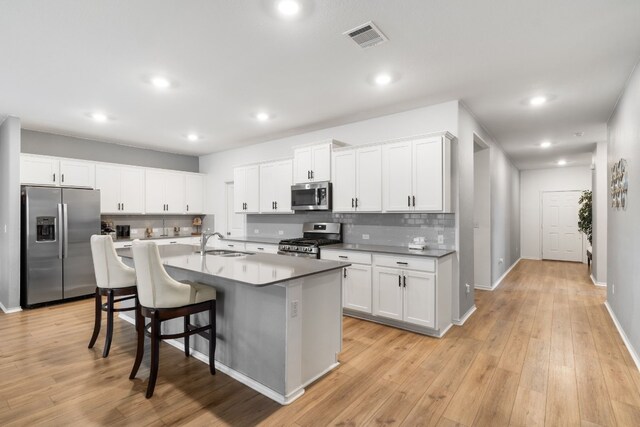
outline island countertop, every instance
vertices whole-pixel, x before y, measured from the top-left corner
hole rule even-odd
[[[357,251],[398,255],[406,255],[439,258],[455,253],[456,250],[440,249],[411,250],[406,247],[378,245],[358,244],[350,244],[341,243],[324,246],[320,250],[340,250]]]
[[[236,282],[252,286],[261,287],[280,283],[346,267],[351,264],[342,262],[260,253],[246,253],[240,256],[233,256],[229,257],[209,254],[203,256],[197,252],[199,248],[193,245],[179,244],[158,246],[163,265],[212,277]],[[132,258],[131,248],[117,249],[118,256],[125,258]]]

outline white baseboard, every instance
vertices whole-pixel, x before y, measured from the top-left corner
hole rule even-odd
[[[6,308],[0,301],[0,309],[6,314],[14,313],[22,311],[22,308],[20,307]]]
[[[216,360],[216,369],[221,372],[249,387],[269,398],[282,405],[288,405],[303,395],[305,391],[304,387],[321,377],[339,365],[337,362],[292,392],[285,396],[278,393],[247,376],[225,365]],[[209,356],[191,348],[190,355],[194,358],[209,365]],[[184,352],[184,344],[176,339],[169,339],[164,342]],[[118,317],[132,324],[135,324],[134,319],[120,313]]]
[[[493,283],[491,287],[487,286],[479,285],[474,285],[474,288],[479,290],[492,291],[496,289],[501,283],[504,279],[519,262],[523,259],[532,259],[530,258],[526,258],[520,257],[504,272],[502,276],[501,276]]]
[[[592,281],[595,286],[603,287],[607,287],[607,283],[605,282],[600,282],[596,281],[592,274],[590,274],[590,277]]]
[[[609,304],[606,300],[604,304],[609,314],[615,325],[618,332],[621,337],[633,360],[639,371],[640,369],[640,358],[632,345],[622,327]]]
[[[458,326],[462,326],[476,310],[477,308],[474,304],[466,313],[461,319],[453,319],[453,324],[457,325]]]
[[[542,260],[542,258],[538,257],[522,256],[521,255],[520,259],[535,260]]]

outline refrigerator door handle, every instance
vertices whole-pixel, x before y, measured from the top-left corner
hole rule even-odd
[[[58,258],[63,260],[63,239],[61,234],[61,230],[63,221],[63,205],[59,203],[57,206],[57,213],[58,211],[57,220],[55,226],[57,236],[58,244]]]
[[[63,204],[63,241],[64,239],[63,247],[64,251],[63,252],[63,258],[67,259],[68,253],[68,218],[67,203]]]

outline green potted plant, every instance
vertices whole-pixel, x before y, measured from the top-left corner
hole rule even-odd
[[[580,197],[579,202],[580,206],[578,214],[578,225],[579,231],[583,232],[586,235],[590,245],[592,244],[592,191],[588,190],[585,190]]]

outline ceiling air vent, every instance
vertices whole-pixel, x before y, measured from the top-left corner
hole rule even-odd
[[[386,36],[377,28],[374,23],[370,21],[344,33],[342,33],[349,37],[361,47],[366,48],[374,46],[384,42],[388,40]]]

